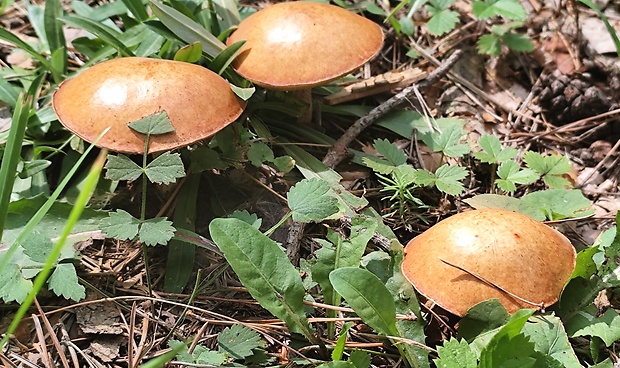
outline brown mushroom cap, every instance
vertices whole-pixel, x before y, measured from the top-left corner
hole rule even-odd
[[[279,90],[293,90],[306,89],[321,85],[345,75],[359,67],[372,58],[382,48],[383,36],[381,28],[375,23],[340,7],[322,3],[298,1],[274,4],[249,16],[227,40],[227,46],[242,40],[247,41],[232,65],[240,75],[264,87]]]
[[[182,147],[213,135],[237,118],[242,112],[244,104],[232,91],[227,81],[206,68],[189,63],[136,57],[128,57],[109,60],[93,66],[72,79],[63,82],[53,96],[53,107],[61,123],[69,130],[84,140],[91,142],[109,126],[110,130],[96,145],[115,151],[130,153],[143,153],[145,136],[129,128],[127,124],[158,112],[165,111],[176,131],[167,134],[150,136],[149,153]]]
[[[404,275],[420,293],[456,315],[463,316],[474,304],[497,297],[510,314],[521,308],[536,308],[536,306],[516,299],[466,272],[447,264],[443,260],[460,267],[519,297],[545,307],[555,303],[574,269],[576,260],[576,252],[568,239],[557,231],[527,216],[506,210],[486,209],[464,212],[443,220],[409,242],[405,250],[405,257],[401,267]]]

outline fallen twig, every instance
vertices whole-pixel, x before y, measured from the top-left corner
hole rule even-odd
[[[347,155],[347,147],[360,133],[378,119],[405,101],[413,98],[417,89],[424,89],[434,84],[448,72],[456,62],[461,55],[461,50],[456,50],[452,55],[426,78],[420,82],[406,88],[394,96],[372,110],[366,115],[359,119],[352,125],[345,132],[335,143],[329,150],[323,160],[324,164],[332,168],[342,161]]]

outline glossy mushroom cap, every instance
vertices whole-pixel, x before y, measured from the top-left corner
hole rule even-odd
[[[244,104],[232,91],[227,81],[209,70],[197,65],[182,62],[134,57],[128,57],[109,60],[93,66],[72,79],[63,82],[53,96],[53,107],[61,123],[69,130],[84,140],[91,142],[109,126],[110,130],[96,145],[115,151],[129,153],[143,153],[145,136],[129,128],[127,124],[165,110],[176,131],[150,137],[149,153],[179,148],[211,136],[236,119],[242,112]]]
[[[575,267],[576,253],[569,240],[559,232],[527,216],[506,210],[486,209],[464,212],[443,220],[409,242],[405,250],[405,257],[401,267],[404,275],[419,292],[443,308],[461,317],[475,304],[493,298],[498,298],[511,314],[521,308],[546,307],[556,302]],[[519,300],[469,274],[474,274],[511,293],[536,304],[536,306]],[[445,263],[443,260],[470,272],[466,272]]]
[[[337,6],[314,2],[295,1],[275,4],[257,12],[243,21],[227,41],[227,46],[242,40],[247,41],[232,65],[240,75],[263,87],[278,90],[292,90],[307,89],[324,84],[349,73],[362,65],[378,53],[383,43],[383,34],[381,29],[376,23]]]

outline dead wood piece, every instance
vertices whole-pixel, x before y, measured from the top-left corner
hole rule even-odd
[[[348,145],[365,129],[378,119],[395,108],[403,102],[413,98],[417,90],[426,88],[437,82],[441,77],[445,75],[456,62],[461,55],[461,51],[457,50],[439,67],[434,71],[424,80],[406,88],[382,104],[373,109],[366,115],[357,120],[334,144],[329,150],[323,160],[324,164],[332,168],[342,161],[348,154],[347,149]]]

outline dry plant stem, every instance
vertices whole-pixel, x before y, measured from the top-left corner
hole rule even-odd
[[[37,298],[35,296],[34,303],[40,315],[52,341],[55,347],[62,362],[63,367],[69,368],[69,363],[66,357],[63,353],[63,350],[61,346],[60,342],[55,334],[47,316],[44,314],[43,310],[40,305]],[[43,348],[46,342],[42,341]]]
[[[447,74],[450,68],[455,64],[463,52],[457,49],[452,55],[425,79],[418,83],[406,88],[391,98],[372,110],[366,115],[356,121],[334,144],[329,150],[322,162],[329,167],[333,168],[341,162],[347,155],[347,148],[352,141],[365,129],[381,117],[397,107],[397,106],[414,97],[416,89],[424,89],[434,84],[442,77]]]
[[[52,368],[53,366],[51,362],[50,356],[46,345],[45,338],[40,321],[37,315],[33,313],[32,318],[34,326],[39,344],[34,344],[35,348],[42,357],[41,358],[46,368]]]

